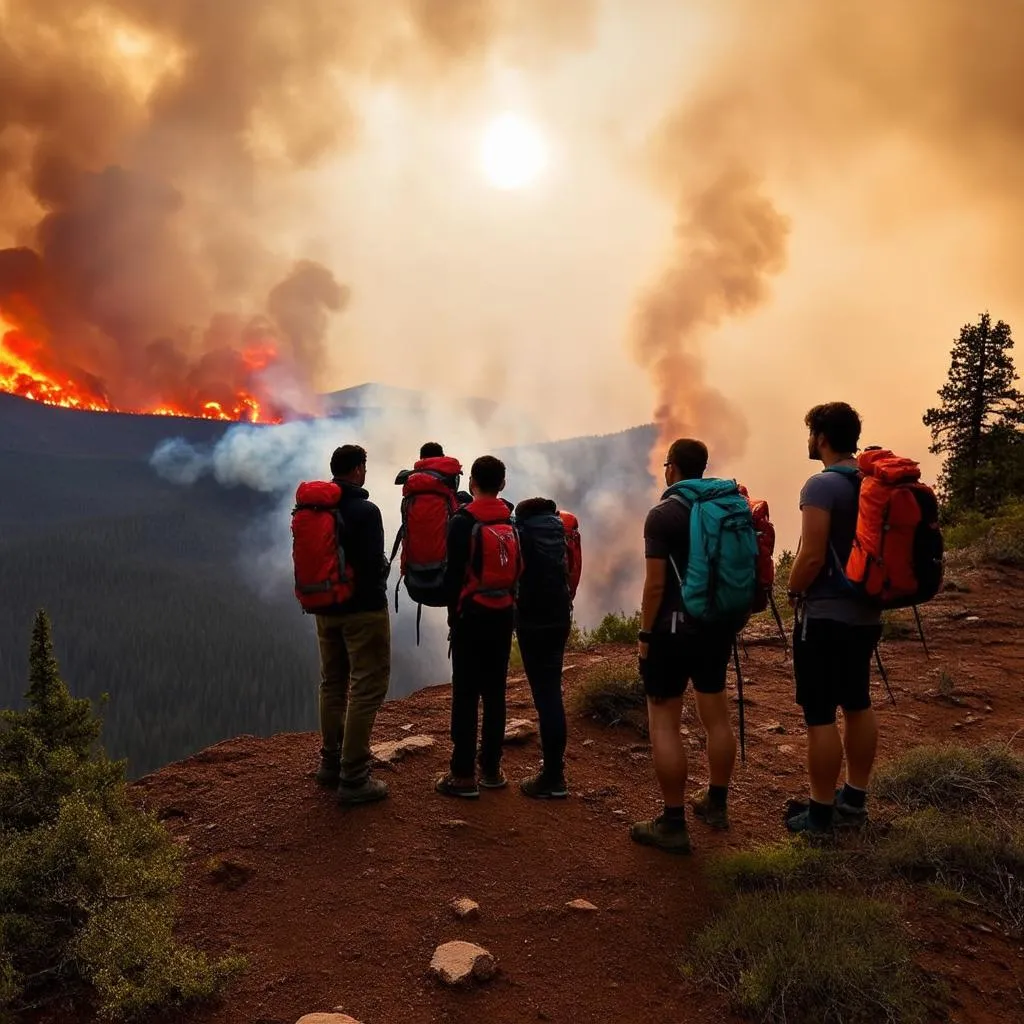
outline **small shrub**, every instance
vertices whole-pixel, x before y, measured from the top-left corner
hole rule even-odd
[[[688,974],[729,994],[735,1008],[766,1024],[821,1024],[826,1021],[853,1024],[915,1024],[928,1017],[926,982],[912,961],[909,945],[895,909],[849,894],[807,893],[761,893],[739,896],[732,906],[697,937],[692,955],[684,967]]]
[[[1019,830],[981,822],[969,817],[944,814],[935,808],[928,808],[896,821],[885,839],[876,849],[873,856],[882,869],[917,883],[926,883],[959,893],[969,892],[1001,916],[1017,934],[1024,925],[1024,893],[1019,880],[1024,879],[1024,834]]]
[[[951,698],[954,694],[956,688],[955,679],[947,669],[944,668],[940,670],[937,684],[937,688],[940,695],[945,698]]]
[[[589,646],[588,633],[573,619],[570,626],[570,631],[567,643],[567,650],[576,651],[581,651],[585,649]]]
[[[640,613],[638,609],[631,615],[627,615],[623,612],[606,614],[597,627],[585,635],[588,645],[605,644],[626,644],[633,645],[637,643],[640,626]]]
[[[508,670],[509,674],[521,674],[524,670],[522,656],[517,637],[513,637],[509,661]]]
[[[735,891],[748,892],[764,890],[789,890],[809,888],[826,881],[837,872],[839,866],[836,857],[828,851],[796,841],[754,847],[728,854],[712,861],[709,871],[713,879],[721,886]]]
[[[980,562],[1019,566],[1024,564],[1024,499],[1007,502],[994,516],[986,517],[977,512],[965,512],[957,516],[953,522],[943,528],[944,541],[950,551],[961,551]]]
[[[882,638],[889,641],[906,639],[916,635],[917,631],[915,623],[911,613],[902,610],[885,612],[882,618]]]
[[[647,729],[646,712],[646,699],[642,684],[636,668],[610,663],[602,663],[592,667],[581,674],[570,697],[570,706],[576,711],[594,718],[606,725],[614,725],[624,722],[645,733]]]
[[[933,807],[944,809],[971,804],[979,800],[992,804],[1003,803],[1014,806],[1024,794],[1024,759],[1016,755],[1008,746],[997,744],[975,747],[952,744],[915,747],[880,767],[874,782],[876,795],[910,809]]]

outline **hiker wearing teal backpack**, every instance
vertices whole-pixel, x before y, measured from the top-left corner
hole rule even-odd
[[[804,418],[809,431],[808,453],[811,460],[820,460],[824,469],[807,480],[799,496],[802,519],[801,539],[790,577],[790,599],[796,611],[793,656],[797,703],[802,707],[807,728],[810,803],[789,803],[785,820],[790,832],[829,833],[835,824],[856,825],[866,820],[866,794],[876,753],[878,730],[869,690],[872,657],[881,636],[880,609],[857,592],[844,573],[856,537],[861,479],[855,457],[861,434],[861,417],[846,403],[836,402],[814,407]],[[847,775],[843,788],[836,792],[845,754]],[[836,723],[838,707],[843,709],[844,727],[842,737]]]
[[[749,618],[757,584],[758,547],[750,506],[733,480],[703,479],[709,452],[703,442],[683,438],[673,443],[664,464],[666,491],[647,516],[644,529],[646,568],[639,639],[639,667],[647,699],[653,762],[664,800],[664,812],[655,819],[632,825],[632,840],[675,853],[690,853],[691,845],[684,811],[688,770],[686,749],[680,734],[683,696],[689,681],[693,682],[698,715],[706,732],[710,784],[692,801],[693,812],[712,828],[728,828],[727,795],[737,752],[725,687],[728,666],[736,635]]]

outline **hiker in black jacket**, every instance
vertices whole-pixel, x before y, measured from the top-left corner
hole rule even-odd
[[[543,759],[542,771],[520,782],[521,792],[536,799],[564,799],[568,794],[564,773],[564,757],[567,739],[567,730],[562,689],[563,662],[571,624],[572,610],[564,526],[554,501],[538,497],[522,501],[515,507],[515,523],[519,532],[524,566],[518,589],[516,609],[517,619],[516,632],[523,664],[538,715]]]
[[[487,789],[503,789],[508,783],[501,769],[506,715],[505,694],[513,628],[515,586],[521,569],[518,539],[511,520],[512,505],[498,496],[505,485],[505,465],[495,457],[484,456],[474,461],[469,478],[473,501],[455,512],[448,525],[445,585],[448,601],[452,667],[451,754],[450,771],[436,781],[435,790],[448,797],[479,798],[476,775],[478,714],[482,702],[483,714],[479,751],[480,785]]]
[[[370,738],[377,714],[387,694],[390,675],[390,627],[386,592],[388,565],[384,551],[384,534],[381,514],[363,486],[366,475],[366,451],[355,444],[336,448],[331,460],[332,480],[343,490],[339,508],[344,525],[343,544],[354,582],[354,594],[344,605],[328,608],[316,615],[321,669],[320,718],[322,737],[321,764],[315,778],[322,786],[337,787],[340,804],[366,803],[384,799],[389,793],[385,782],[370,777]]]

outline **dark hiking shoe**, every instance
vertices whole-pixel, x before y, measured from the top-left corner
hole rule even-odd
[[[868,811],[866,807],[858,808],[842,800],[842,788],[836,790],[836,797],[834,807],[834,823],[835,827],[852,828],[859,828],[868,823]]]
[[[483,788],[494,790],[505,789],[508,785],[508,779],[500,768],[496,773],[483,773],[478,784]]]
[[[835,820],[835,813],[833,808],[832,823],[825,828],[812,821],[809,806],[805,803],[794,801],[790,801],[787,805],[784,819],[787,830],[792,833],[805,835],[809,838],[820,838],[832,836]]]
[[[542,771],[521,781],[520,786],[521,791],[525,796],[535,799],[565,799],[570,795],[563,775],[553,779],[547,777]]]
[[[337,788],[340,783],[340,756],[322,755],[319,767],[315,774],[315,780],[317,784],[326,788]]]
[[[438,778],[435,783],[435,791],[443,795],[450,797],[468,799],[479,799],[479,790],[474,779],[457,779],[449,773]]]
[[[375,802],[385,799],[389,794],[388,786],[385,782],[371,778],[367,778],[360,784],[353,786],[342,783],[338,789],[337,800],[340,805],[348,806]]]
[[[710,827],[719,830],[727,830],[729,826],[727,807],[714,805],[710,802],[709,791],[706,787],[697,793],[691,803],[694,814]]]
[[[685,822],[667,823],[662,816],[652,820],[639,822],[632,825],[630,834],[633,841],[643,845],[652,846],[667,852],[678,854],[691,854],[690,838]]]

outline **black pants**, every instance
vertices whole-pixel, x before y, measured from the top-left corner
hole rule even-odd
[[[506,721],[506,684],[513,629],[512,614],[504,612],[477,612],[461,616],[453,622],[451,629],[452,687],[451,736],[453,747],[450,765],[451,774],[459,778],[474,777],[477,745],[478,710],[482,701],[483,711],[479,762],[483,774],[496,774],[500,768]]]
[[[518,627],[517,633],[523,664],[538,715],[545,775],[552,779],[561,779],[564,771],[564,757],[567,739],[566,717],[563,703],[562,678],[564,655],[569,633],[569,625],[552,627]]]

